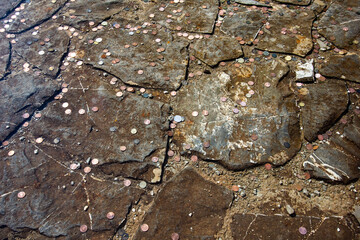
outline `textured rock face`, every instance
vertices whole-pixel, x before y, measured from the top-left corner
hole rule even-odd
[[[5,1],[1,1],[0,4],[0,18],[6,17],[20,2],[21,4],[21,0],[9,0]]]
[[[310,239],[319,239],[323,238],[330,239],[354,239],[354,234],[352,229],[348,227],[343,219],[333,217],[322,220],[321,218],[315,218],[303,216],[299,217],[270,216],[243,214],[237,214],[233,216],[231,225],[232,233],[232,237],[235,239],[244,239],[248,240],[253,239],[303,239],[305,235]],[[268,226],[264,229],[264,225]],[[340,232],[336,230],[340,228]],[[305,228],[305,232],[302,228]]]
[[[352,116],[347,114],[335,128],[335,131],[327,143],[321,145],[317,151],[311,154],[307,161],[303,163],[304,168],[311,171],[314,176],[333,181],[347,182],[360,177],[360,160],[359,156],[360,146],[360,131],[359,133],[360,125],[360,118],[356,115]]]
[[[235,59],[243,55],[242,49],[240,44],[234,38],[222,37],[212,37],[214,38],[199,40],[194,45],[195,56],[207,64],[211,66],[215,66],[217,64],[221,61]]]
[[[257,10],[249,10],[246,8],[239,8],[238,12],[237,12],[232,16],[226,16],[222,25],[221,26],[221,31],[231,36],[243,38],[245,41],[253,41],[256,37],[258,32],[264,24],[263,21],[265,21],[266,17],[261,11]]]
[[[342,114],[347,110],[349,99],[346,85],[343,81],[337,80],[326,80],[325,82],[321,82],[317,84],[308,84],[298,92],[304,92],[304,88],[308,90],[306,95],[299,94],[299,99],[305,103],[305,105],[302,109],[302,117],[305,139],[311,142],[316,140],[318,135],[324,133],[333,126]]]
[[[351,55],[342,56],[336,55],[332,55],[327,58],[324,64],[323,63],[320,72],[321,74],[327,77],[330,77],[360,82],[360,60],[359,56],[355,54],[351,54]]]
[[[47,20],[53,16],[67,1],[65,0],[48,1],[46,0],[38,0],[36,1],[29,1],[22,3],[19,9],[16,14],[12,14],[7,17],[5,21],[7,21],[9,25],[7,29],[8,31],[17,33],[22,32],[31,28]]]
[[[0,110],[2,113],[0,118],[0,139],[2,141],[12,132],[34,113],[35,110],[39,108],[60,89],[60,84],[54,80],[47,77],[38,71],[29,70],[28,72],[15,72],[7,76],[4,80],[0,81],[0,96],[2,102],[7,104],[0,104]],[[26,63],[24,61],[18,62],[20,66]]]
[[[309,5],[311,1],[312,0],[276,0],[277,2],[287,4],[302,5]]]
[[[273,60],[249,66],[231,67],[225,72],[219,71],[203,77],[197,81],[192,81],[184,88],[180,90],[174,106],[174,113],[185,117],[185,122],[178,124],[174,139],[179,146],[183,147],[189,144],[192,152],[200,154],[204,159],[217,160],[232,169],[243,169],[250,166],[267,162],[271,162],[276,165],[286,163],[299,149],[300,145],[299,122],[297,117],[298,109],[295,105],[294,95],[285,96],[285,91],[278,87],[279,81],[288,71],[288,66],[280,61]],[[205,110],[210,113],[207,117],[201,113]],[[210,147],[203,147],[206,142],[210,143]],[[194,117],[194,111],[200,113]]]
[[[312,11],[301,11],[300,13],[296,13],[296,11],[280,9],[272,14],[267,20],[269,24],[263,29],[264,33],[263,35],[259,35],[259,42],[256,46],[260,49],[277,52],[290,53],[304,57],[309,53],[313,46],[311,35],[312,20],[316,17]]]
[[[1,39],[0,40],[0,78],[1,80],[4,76],[7,70],[9,64],[10,58],[10,45],[9,41],[7,41],[4,35],[0,35]]]
[[[357,12],[360,11],[360,5],[359,1],[355,0],[345,0],[343,1],[333,1],[329,8],[319,22],[319,33],[323,35],[335,45],[340,48],[352,48],[357,46],[353,45],[354,41],[360,41],[360,17]]]
[[[186,43],[178,41],[173,41],[170,34],[162,30],[158,31],[149,27],[137,31],[130,29],[117,29],[111,30],[107,29],[87,35],[81,46],[82,50],[78,51],[78,57],[82,57],[85,62],[111,73],[120,78],[124,83],[151,88],[156,88],[172,90],[177,89],[185,76],[187,64],[188,52]],[[138,25],[133,24],[134,27]]]
[[[149,18],[148,20],[153,21],[169,29],[173,30],[190,32],[207,33],[212,33],[214,27],[215,21],[218,11],[218,7],[219,3],[218,0],[210,0],[188,1],[169,2],[167,1],[161,0],[152,8],[151,8],[148,14]]]
[[[167,183],[154,201],[155,205],[151,208],[144,218],[143,223],[149,225],[149,230],[146,232],[138,231],[133,239],[170,239],[173,233],[177,233],[181,239],[214,239],[213,235],[217,233],[223,224],[226,209],[230,206],[233,197],[231,191],[205,180],[191,168],[185,168],[184,170]]]
[[[18,38],[18,42],[13,45],[14,52],[19,55],[23,57],[26,61],[30,63],[36,67],[42,70],[42,72],[53,77],[54,77],[58,74],[60,65],[63,58],[67,52],[70,39],[68,35],[63,31],[58,31],[58,27],[50,23],[42,25],[37,31],[31,32],[30,31],[23,34]]]

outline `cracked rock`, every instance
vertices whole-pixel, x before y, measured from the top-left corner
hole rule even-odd
[[[282,61],[272,60],[260,63],[255,63],[251,66],[241,65],[237,67],[230,66],[225,72],[221,71],[214,72],[210,75],[206,75],[199,80],[190,81],[186,87],[180,89],[173,105],[174,113],[185,117],[185,122],[179,123],[174,134],[174,142],[182,149],[186,144],[191,146],[190,150],[194,153],[198,154],[204,159],[219,161],[230,169],[241,169],[267,162],[277,165],[283,164],[294,156],[300,147],[300,129],[298,115],[299,110],[295,105],[295,96],[288,90],[287,83],[279,84],[279,80],[290,70]],[[203,110],[209,111],[208,117],[201,114]],[[203,147],[203,142],[210,142],[210,147]],[[198,116],[193,116],[192,111],[199,112]]]
[[[146,232],[138,231],[133,239],[170,239],[172,233],[178,233],[181,239],[193,239],[195,235],[197,240],[211,237],[218,232],[223,224],[226,211],[229,207],[232,201],[233,195],[231,191],[227,189],[206,180],[202,177],[193,169],[188,167],[167,182],[162,190],[156,197],[153,205],[146,214],[143,223],[149,225],[149,230]]]
[[[0,78],[1,80],[4,76],[7,70],[7,67],[10,60],[10,44],[8,40],[2,35],[0,35]]]
[[[241,46],[237,40],[233,38],[225,37],[212,37],[208,39],[204,39],[196,41],[193,48],[195,52],[195,56],[207,64],[211,66],[215,66],[217,64],[221,61],[229,60],[231,59],[235,59],[243,55]]]
[[[360,59],[358,55],[354,54],[350,54],[345,56],[337,55],[331,55],[324,60],[326,61],[322,65],[320,69],[320,73],[325,76],[328,77],[338,78],[346,80],[354,81],[360,83]]]

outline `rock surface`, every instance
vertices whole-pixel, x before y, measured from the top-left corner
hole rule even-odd
[[[316,140],[319,134],[324,133],[334,125],[339,118],[348,108],[349,97],[348,96],[346,84],[342,81],[338,80],[329,80],[329,79],[324,82],[320,82],[316,84],[309,84],[299,90],[299,99],[306,105],[301,109],[303,127],[304,129],[304,136],[306,140],[312,142]],[[303,92],[308,93],[305,95],[300,94]]]
[[[358,82],[360,83],[360,60],[359,56],[355,54],[351,54],[351,55],[342,56],[338,55],[332,55],[327,58],[321,68],[320,71],[321,74],[327,77],[337,78],[347,80]]]
[[[215,37],[213,38],[205,39],[196,41],[193,48],[195,52],[195,56],[207,64],[211,66],[215,66],[217,64],[221,61],[235,59],[243,55],[241,46],[237,40],[233,38],[223,37]]]
[[[142,223],[149,225],[149,230],[144,232],[139,229],[134,239],[166,239],[171,238],[173,233],[177,233],[181,239],[214,239],[214,235],[219,231],[223,224],[226,209],[229,209],[233,197],[231,191],[218,186],[211,182],[204,180],[193,168],[185,168],[182,172],[177,175],[165,185],[163,189],[158,195],[154,202],[155,205],[149,210]]]
[[[301,5],[309,5],[311,1],[312,0],[274,0],[280,3],[288,4]]]
[[[264,34],[259,36],[259,42],[256,46],[260,49],[277,52],[288,53],[298,55],[303,57],[307,55],[311,50],[313,46],[311,35],[311,31],[312,23],[315,17],[312,11],[302,11],[298,13],[292,10],[282,10],[282,9],[275,12],[271,15],[267,21],[269,24],[265,25],[265,28],[263,28]]]
[[[230,66],[226,71],[216,71],[197,80],[190,81],[188,85],[180,90],[174,104],[174,114],[185,116],[185,122],[178,124],[174,139],[181,148],[189,144],[191,152],[199,154],[205,159],[220,161],[231,169],[243,169],[247,167],[267,162],[277,165],[283,164],[294,156],[299,149],[300,145],[298,109],[295,105],[294,95],[285,96],[277,86],[280,80],[289,70],[287,65],[283,61],[272,60],[247,66],[242,64],[237,67]],[[201,114],[205,110],[209,112],[208,117]],[[210,146],[204,147],[204,142],[209,142]],[[198,112],[198,116],[194,116],[194,111]]]
[[[1,39],[0,40],[0,78],[1,80],[4,76],[8,68],[10,61],[10,48],[11,46],[8,40],[6,40],[5,36],[1,35],[0,34]]]
[[[0,18],[4,18],[5,17],[11,12],[12,12],[17,5],[23,1],[19,0],[8,0],[6,1],[1,1],[0,4]]]
[[[319,22],[319,33],[323,35],[335,45],[340,48],[348,48],[359,47],[353,42],[355,41],[360,42],[360,16],[357,14],[360,10],[360,5],[359,1],[355,0],[345,0],[343,1],[333,1],[328,9]]]
[[[83,61],[93,66],[109,72],[118,77],[125,83],[132,85],[170,90],[177,89],[180,85],[181,81],[185,78],[188,54],[187,45],[185,42],[173,41],[170,34],[162,30],[156,31],[148,27],[134,33],[134,29],[116,29],[112,31],[105,29],[92,34],[88,34],[82,43],[77,55],[83,59]],[[139,34],[145,30],[147,34]],[[90,44],[89,41],[95,42]]]

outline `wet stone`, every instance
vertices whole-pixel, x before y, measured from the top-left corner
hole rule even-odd
[[[232,237],[235,239],[289,239],[300,240],[305,238],[300,232],[299,228],[303,228],[307,229],[307,234],[305,236],[312,240],[321,239],[329,239],[333,240],[340,239],[354,239],[355,235],[352,231],[341,218],[334,217],[330,217],[321,222],[322,221],[320,217],[305,216],[293,217],[285,216],[265,215],[235,214],[232,218],[231,228],[232,232]],[[304,233],[303,229],[300,230]]]
[[[304,57],[311,51],[313,44],[311,35],[311,31],[312,23],[315,17],[314,12],[304,10],[297,13],[293,10],[279,9],[272,14],[267,21],[269,22],[270,28],[263,28],[264,34],[259,36],[259,42],[256,47],[263,50],[286,53],[290,53]],[[286,30],[286,34],[282,34],[284,27]]]
[[[246,8],[240,8],[234,15],[230,16],[227,15],[224,19],[220,29],[224,33],[234,37],[242,37],[246,41],[253,41],[256,37],[257,34],[263,25],[262,21],[266,20],[266,16],[259,10],[249,10]]]
[[[312,142],[316,140],[318,135],[324,133],[335,124],[338,119],[347,109],[349,99],[345,82],[338,80],[332,80],[328,79],[324,82],[320,82],[316,84],[310,84],[303,86],[308,90],[308,94],[304,95],[299,95],[300,100],[305,104],[302,108],[301,114],[302,114],[304,133],[305,140]]]
[[[166,0],[159,0],[157,5],[150,9],[147,15],[155,14],[154,16],[149,17],[151,21],[154,21],[159,24],[169,29],[174,30],[190,32],[205,33],[212,33],[217,15],[219,2],[218,0],[207,0],[189,1],[177,2],[179,3],[164,1]]]
[[[346,124],[338,123],[335,127],[334,133],[326,144],[321,144],[317,150],[309,156],[307,160],[303,162],[304,169],[310,171],[313,176],[319,178],[326,179],[331,181],[342,182],[346,183],[352,180],[360,177],[360,159],[359,155],[360,149],[360,135],[358,130],[360,127],[360,120],[358,116],[351,116],[348,114],[344,116],[348,118],[348,119]]]
[[[353,54],[349,54],[344,56],[338,55],[331,55],[326,58],[320,69],[320,73],[325,76],[358,82],[360,83],[360,60],[359,55]]]
[[[27,61],[43,71],[42,72],[53,77],[55,77],[58,73],[63,57],[67,52],[68,47],[70,39],[65,31],[58,31],[58,27],[54,24],[49,23],[40,26],[39,30],[35,31],[38,34],[34,35],[32,31],[29,31],[18,36],[18,42],[15,44],[13,44],[13,50]],[[30,47],[27,46],[29,41],[32,42]],[[49,38],[49,41],[44,41],[45,38]],[[41,46],[41,41],[45,43]]]
[[[19,15],[14,14],[10,14],[5,20],[12,20],[9,24],[7,31],[12,32],[21,32],[31,28],[48,19],[63,6],[68,1],[64,0],[57,0],[53,2],[46,0],[39,0],[35,1],[27,1],[21,5],[25,8],[23,10],[19,11]],[[26,21],[22,21],[23,18]],[[15,16],[13,20],[12,17]]]
[[[174,113],[185,117],[186,121],[177,125],[173,140],[180,147],[190,143],[192,152],[199,154],[204,159],[217,160],[230,169],[242,169],[266,162],[270,162],[276,165],[283,164],[294,156],[300,147],[300,129],[298,115],[299,110],[295,104],[295,98],[286,87],[286,83],[277,83],[289,70],[288,66],[282,61],[272,60],[267,62],[257,63],[250,66],[242,65],[238,68],[231,66],[224,72],[218,71],[194,81],[190,81],[188,85],[180,90],[173,105]],[[200,111],[206,108],[209,112],[209,116],[194,117],[190,114],[195,110]],[[250,99],[245,96],[250,90],[254,90],[254,94]],[[210,140],[210,147],[204,149],[202,143]],[[259,136],[255,142],[251,138],[253,133]],[[233,114],[234,106],[240,104],[237,108],[238,114]],[[226,97],[228,101],[222,102],[220,97]],[[276,72],[276,77],[269,76],[272,72]],[[247,84],[251,81],[255,82],[252,87]],[[283,98],[283,94],[289,94],[288,98]]]
[[[360,16],[358,13],[360,10],[360,2],[357,0],[345,0],[343,1],[333,1],[330,6],[325,13],[320,19],[318,29],[319,33],[324,36],[335,45],[340,48],[351,48],[358,49],[358,45],[352,44],[356,41],[360,42]],[[344,31],[344,26],[348,30]]]
[[[207,64],[211,66],[215,66],[217,64],[221,61],[229,60],[231,59],[235,59],[243,55],[242,49],[240,44],[235,38],[223,37],[211,37],[213,38],[198,40],[194,45],[195,56]]]
[[[159,30],[156,35],[152,34],[152,28],[147,28],[148,33],[135,33],[129,29],[103,30],[93,33],[88,34],[82,43],[79,57],[83,57],[84,62],[96,67],[104,70],[118,77],[124,82],[129,84],[152,88],[157,88],[170,90],[174,90],[179,87],[181,82],[185,77],[188,58],[187,44],[183,42],[173,41],[170,33]],[[96,44],[88,44],[88,40],[101,41]],[[106,48],[112,55],[104,55],[103,51]],[[156,39],[161,39],[161,45],[157,44]],[[117,63],[113,63],[114,59],[118,59]],[[150,64],[155,62],[155,67]]]
[[[212,238],[220,229],[223,223],[226,212],[232,201],[233,196],[231,191],[216,184],[208,181],[203,178],[193,169],[188,167],[178,174],[165,184],[162,191],[156,196],[153,207],[148,210],[142,223],[146,223],[149,227],[148,231],[143,232],[139,229],[133,239],[170,239],[171,233],[175,232],[179,234],[180,239],[192,239],[195,235],[199,239]]]

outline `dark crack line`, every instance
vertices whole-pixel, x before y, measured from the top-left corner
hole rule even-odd
[[[20,6],[20,5],[26,1],[27,0],[23,0],[21,1],[6,13],[4,17],[0,17],[0,20],[4,19],[9,16],[13,11],[14,13],[14,10]]]
[[[33,28],[39,26],[50,19],[60,11],[70,0],[66,0],[63,4],[59,6],[57,10],[56,10],[49,16],[40,20],[34,24],[20,31],[7,31],[7,33],[12,34],[21,34],[28,31]]]

